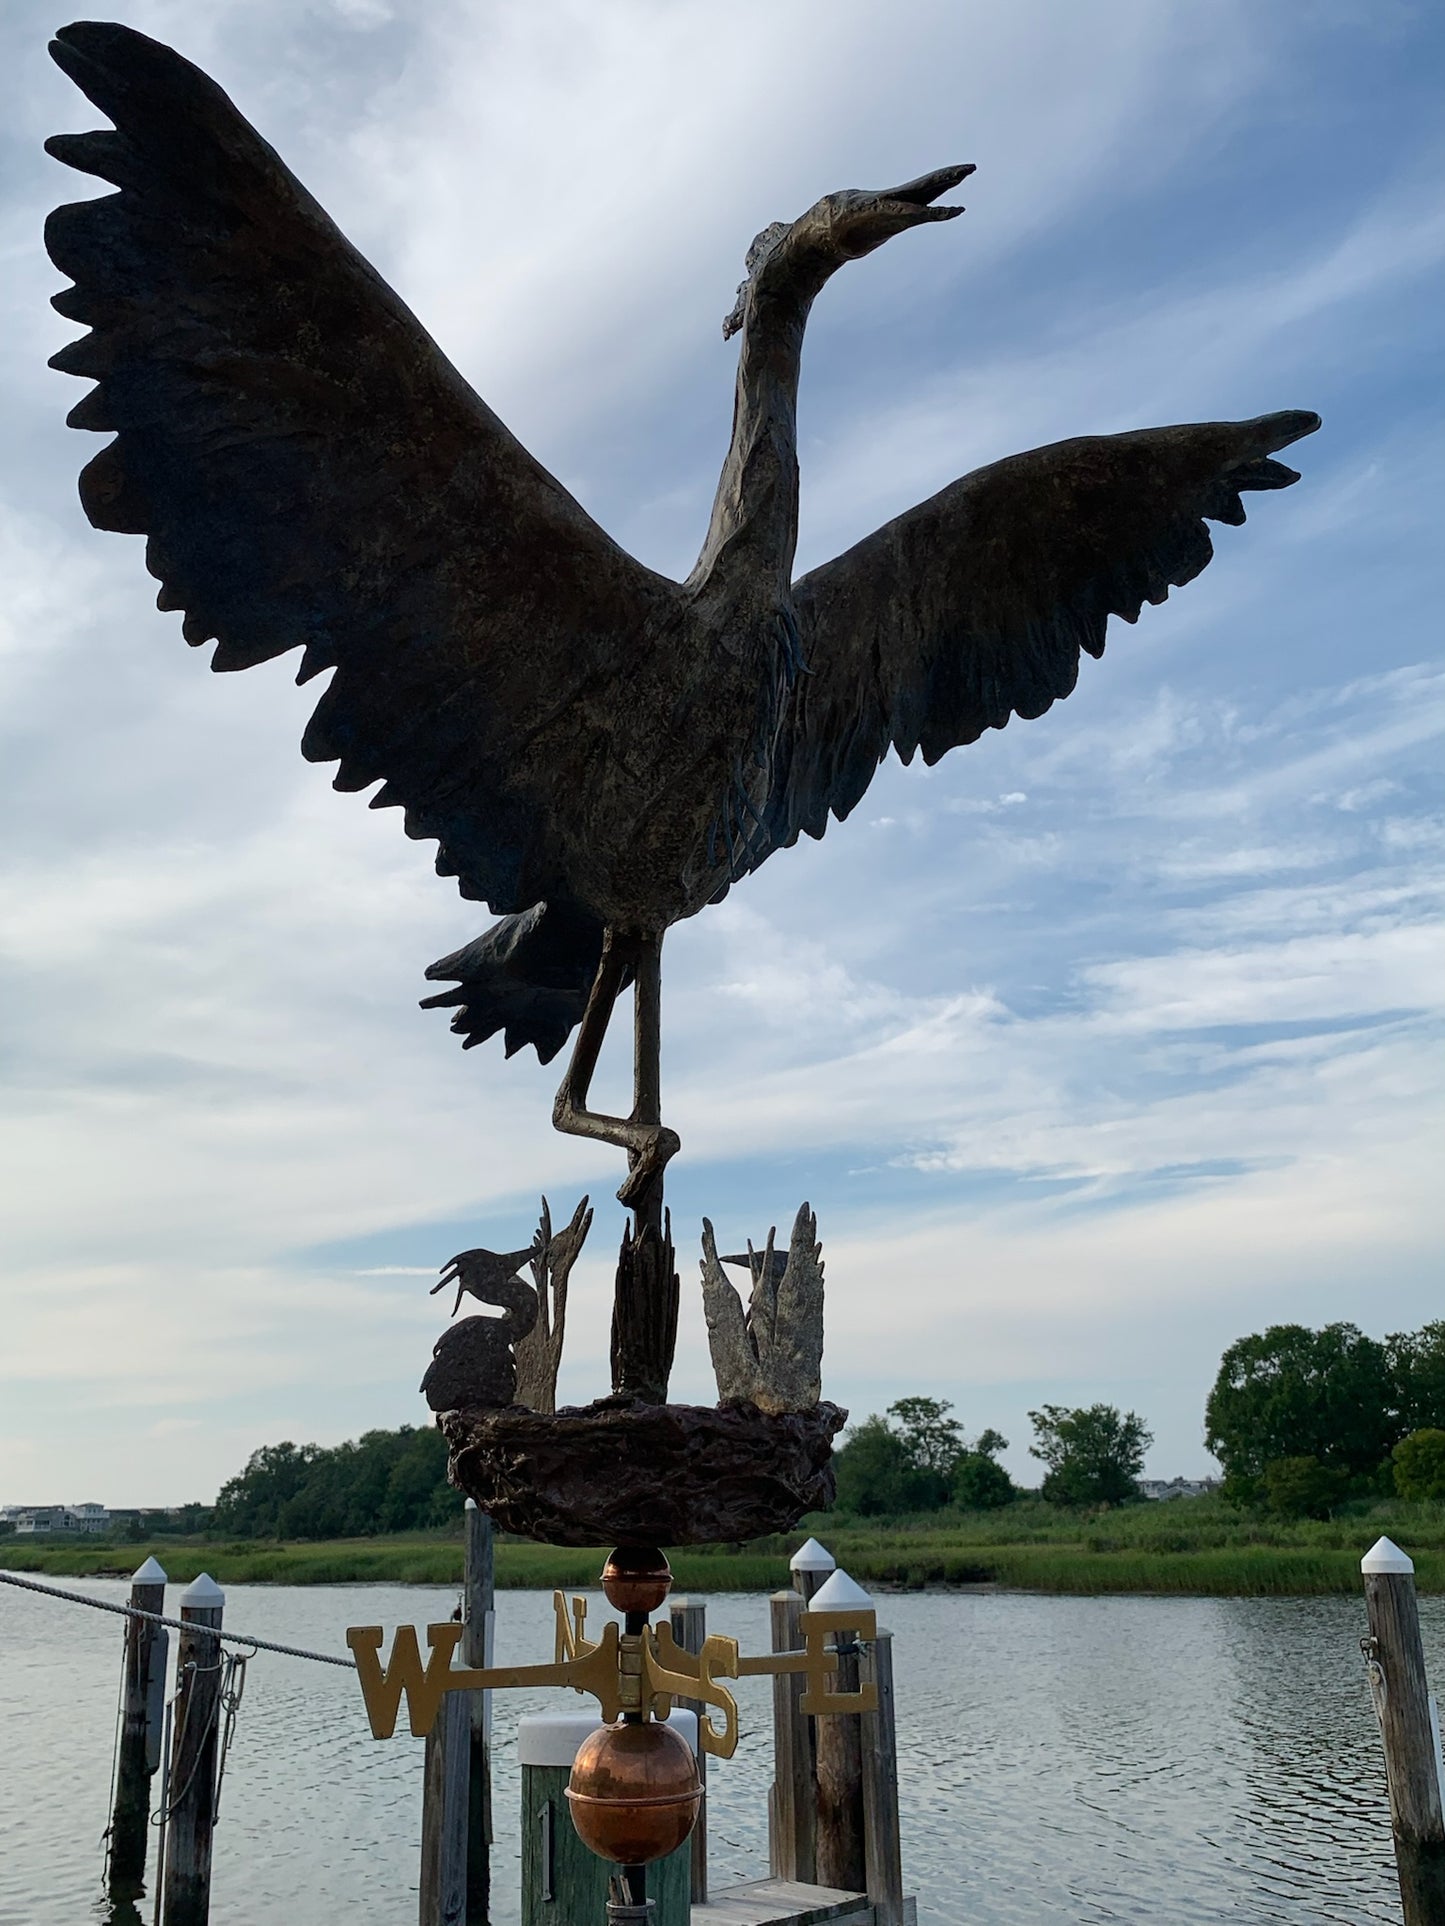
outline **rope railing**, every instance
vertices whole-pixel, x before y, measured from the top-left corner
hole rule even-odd
[[[130,1605],[100,1599],[23,1577],[18,1574],[0,1572],[0,1583],[118,1615],[147,1621],[173,1628],[195,1632],[198,1628],[181,1619],[147,1611]],[[299,1658],[347,1669],[355,1669],[354,1658],[321,1653],[253,1636],[223,1630],[210,1633],[223,1644],[232,1644]]]

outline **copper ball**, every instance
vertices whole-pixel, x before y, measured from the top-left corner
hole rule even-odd
[[[688,1838],[697,1816],[703,1794],[692,1749],[678,1731],[668,1725],[651,1722],[606,1724],[585,1738],[574,1761],[566,1794],[574,1826],[584,1845],[601,1858],[623,1865],[644,1865],[669,1855]]]
[[[610,1604],[624,1614],[650,1615],[663,1603],[672,1587],[672,1574],[666,1556],[657,1548],[620,1547],[611,1552],[601,1573],[601,1586]]]

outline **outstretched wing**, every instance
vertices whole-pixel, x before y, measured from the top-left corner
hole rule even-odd
[[[764,855],[805,833],[821,837],[831,815],[844,818],[858,802],[891,745],[907,763],[919,751],[928,764],[1016,716],[1036,718],[1075,687],[1081,650],[1101,656],[1110,614],[1135,622],[1144,602],[1157,603],[1201,572],[1214,552],[1205,520],[1243,523],[1242,491],[1285,487],[1299,476],[1269,456],[1318,427],[1315,414],[1288,411],[1241,423],[1187,425],[1067,441],[1006,459],[966,476],[804,578],[794,590],[807,674],[798,679],[779,752]]]
[[[84,23],[64,28],[50,49],[56,61],[116,127],[47,142],[55,157],[121,191],[56,210],[46,228],[50,257],[75,282],[54,305],[94,330],[60,351],[52,365],[100,382],[69,416],[72,425],[118,433],[82,473],[82,504],[96,527],[148,536],[147,565],[162,584],[159,607],[184,610],[188,642],[218,641],[212,667],[233,671],[303,647],[300,680],[336,668],[302,742],[308,759],[341,762],[336,787],[357,790],[385,778],[373,806],[404,805],[408,835],[439,838],[438,869],[502,912],[566,892],[567,838],[555,819],[556,798],[584,782],[589,759],[606,750],[608,698],[657,603],[678,591],[627,556],[511,435],[214,82],[171,50],[123,26]]]

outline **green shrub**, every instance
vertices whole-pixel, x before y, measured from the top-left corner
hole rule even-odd
[[[1445,1500],[1445,1430],[1431,1427],[1416,1430],[1400,1441],[1393,1449],[1393,1480],[1396,1491],[1406,1499],[1431,1501]]]
[[[874,1415],[853,1430],[834,1457],[838,1508],[862,1517],[893,1515],[908,1508],[906,1494],[910,1469],[903,1440],[887,1424],[882,1417]]]
[[[1347,1477],[1341,1470],[1323,1465],[1314,1456],[1300,1455],[1271,1460],[1264,1466],[1262,1480],[1270,1510],[1283,1517],[1324,1519],[1330,1517],[1345,1496]]]
[[[992,1510],[1015,1501],[1019,1494],[1008,1474],[993,1457],[981,1451],[974,1450],[961,1454],[954,1467],[952,1477],[952,1494],[954,1503],[964,1510]]]
[[[1090,1407],[1068,1408],[1050,1404],[1028,1414],[1037,1438],[1029,1453],[1048,1466],[1040,1491],[1045,1500],[1066,1506],[1088,1506],[1123,1503],[1138,1497],[1138,1480],[1152,1435],[1137,1413],[1121,1414],[1117,1408],[1100,1403]]]

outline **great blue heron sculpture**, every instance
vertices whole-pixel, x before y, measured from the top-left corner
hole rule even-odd
[[[1068,440],[975,471],[795,582],[798,486],[794,403],[810,305],[834,271],[903,232],[962,212],[936,202],[974,170],[953,165],[883,192],[841,191],[758,236],[727,332],[741,333],[733,433],[700,559],[686,581],[671,581],[628,556],[521,446],[214,82],[171,50],[121,25],[82,23],[60,30],[52,56],[115,128],[52,138],[51,155],[120,191],[54,211],[46,228],[50,257],[73,281],[54,305],[92,330],[57,353],[52,365],[99,382],[69,415],[72,425],[116,434],[82,472],[82,503],[96,527],[145,536],[160,609],[183,611],[183,636],[229,672],[302,648],[299,680],[334,671],[302,740],[308,759],[339,764],[334,785],[403,809],[407,835],[439,843],[435,867],[503,920],[431,971],[467,1044],[503,1030],[508,1053],[531,1043],[545,1062],[581,1024],[553,1112],[557,1128],[624,1148],[639,1240],[661,1233],[661,1174],[679,1139],[662,1121],[658,1080],[662,936],[780,849],[849,815],[889,750],[930,763],[1015,716],[1037,717],[1074,688],[1081,651],[1100,656],[1110,614],[1131,622],[1210,561],[1206,519],[1242,522],[1241,492],[1286,486],[1298,476],[1270,457],[1319,425],[1308,412]],[[635,1105],[625,1118],[591,1110],[589,1088],[616,997],[635,980]]]

